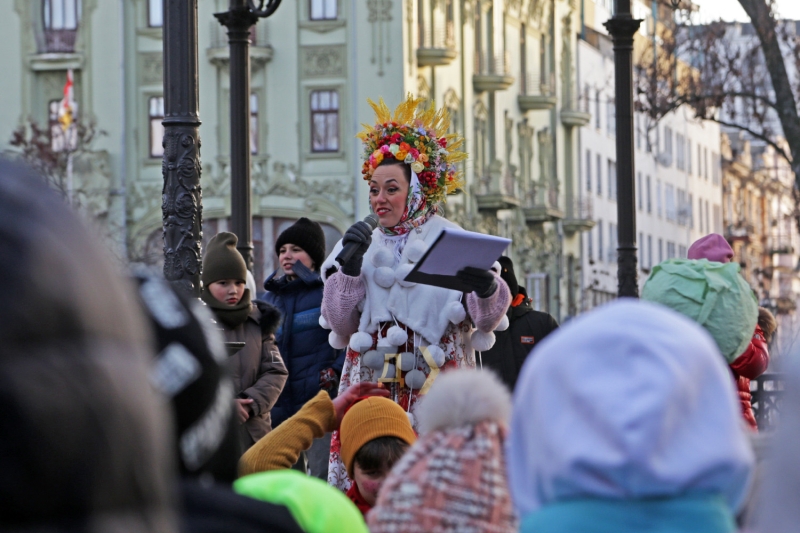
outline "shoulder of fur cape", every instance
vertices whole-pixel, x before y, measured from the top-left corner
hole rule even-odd
[[[417,413],[420,429],[422,434],[438,430],[474,425],[484,421],[490,421],[507,424],[510,416],[511,408],[511,394],[495,373],[488,370],[470,369],[458,369],[442,373],[436,380],[428,393],[422,400]]]
[[[262,329],[262,333],[266,335],[275,334],[280,326],[282,318],[282,315],[279,309],[267,302],[259,300],[256,300],[254,303],[260,314],[259,322]]]

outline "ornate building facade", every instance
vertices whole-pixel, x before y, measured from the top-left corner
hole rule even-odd
[[[581,28],[582,4],[577,0],[306,0],[284,3],[271,18],[259,22],[251,34],[251,129],[253,228],[256,279],[266,277],[276,265],[273,244],[280,231],[303,215],[323,223],[330,246],[352,222],[368,213],[367,189],[360,177],[361,149],[355,135],[373,117],[365,99],[383,97],[392,107],[410,91],[449,108],[455,128],[465,135],[470,156],[464,167],[468,187],[446,203],[446,215],[466,228],[512,238],[511,257],[536,306],[561,319],[580,311],[581,233],[592,226],[579,194],[578,129],[592,120],[577,88],[577,36]],[[16,127],[51,122],[50,105],[61,98],[67,68],[74,73],[79,118],[103,131],[74,169],[75,188],[85,192],[85,211],[105,228],[123,260],[156,264],[161,258],[161,222],[163,83],[161,0],[16,0],[9,2],[0,23],[7,44],[0,86],[9,104],[0,109],[0,139],[10,139]],[[227,9],[227,0],[209,0],[198,2],[202,186],[205,239],[228,227],[230,212],[229,105],[227,36],[212,14]]]
[[[734,248],[734,260],[740,263],[743,275],[755,292],[761,306],[768,308],[777,318],[778,332],[771,345],[772,357],[788,355],[796,348],[797,318],[797,305],[800,298],[800,240],[797,229],[795,200],[793,196],[794,178],[788,163],[771,148],[763,143],[751,141],[741,132],[731,130],[722,134],[723,204],[724,235]]]

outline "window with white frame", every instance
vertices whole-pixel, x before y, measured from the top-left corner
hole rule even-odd
[[[591,167],[592,163],[591,152],[590,150],[586,150],[586,168],[585,170],[586,188],[587,193],[592,191],[592,178]]]
[[[658,241],[658,257],[659,263],[663,262],[664,258],[663,257],[663,239],[659,238]]]
[[[644,194],[643,187],[643,182],[642,173],[638,171],[637,176],[637,185],[638,209],[643,211],[643,204],[644,206],[643,198]]]
[[[657,209],[657,216],[660,217],[662,216],[662,204],[661,185],[661,181],[657,179],[656,184]]]
[[[686,169],[688,174],[692,175],[692,146],[691,141],[688,137],[686,140]]]
[[[687,247],[683,245],[679,245],[678,248],[678,257],[681,258],[686,258],[687,256]]]
[[[647,213],[652,213],[652,205],[651,182],[651,178],[648,174],[646,177],[646,199]]]
[[[636,149],[642,149],[642,138],[641,121],[640,114],[636,113],[635,116],[636,140]]]
[[[652,268],[653,264],[653,250],[652,235],[648,235],[647,238],[647,266],[648,268]]]
[[[81,15],[81,4],[80,0],[44,0],[42,7],[43,21],[45,30],[77,30]]]
[[[607,135],[612,137],[616,135],[616,122],[615,118],[616,114],[615,100],[613,98],[609,98],[607,102]]]
[[[612,263],[616,262],[617,258],[617,225],[609,222],[609,247],[607,252],[608,254],[608,262]]]
[[[665,184],[665,216],[667,220],[672,221],[676,221],[677,217],[675,201],[675,187],[671,184]]]
[[[602,196],[602,154],[597,154],[596,161],[596,165],[597,177],[596,175],[597,192],[598,196]]]
[[[310,93],[311,139],[311,151],[315,153],[337,152],[339,148],[339,101],[338,92],[334,90],[315,90]]]
[[[665,166],[670,166],[673,154],[673,133],[671,127],[664,127],[664,152],[667,157],[665,161],[668,164]]]
[[[336,20],[338,16],[338,0],[309,0],[310,3],[309,8],[309,17],[311,21],[322,20]]]
[[[149,98],[148,102],[149,126],[149,154],[150,158],[159,158],[163,157],[164,153],[163,143],[164,129],[162,122],[164,118],[164,100],[163,96],[155,96]]]
[[[597,223],[598,243],[598,260],[602,262],[604,254],[603,239],[603,222],[601,218]]]
[[[601,92],[599,89],[596,91],[595,110],[595,128],[599,130],[601,127]]]
[[[48,122],[49,128],[51,149],[55,152],[60,152],[65,150],[66,146],[66,138],[63,126],[59,119],[59,109],[61,104],[61,100],[53,100],[49,102],[48,114],[49,120]]]
[[[645,254],[644,245],[644,239],[643,232],[639,232],[638,249],[638,253],[639,269],[644,268],[645,263],[644,262],[644,252]]]
[[[147,6],[148,12],[147,11],[148,25],[150,27],[163,27],[163,0],[148,0]]]
[[[667,259],[670,259],[676,257],[676,246],[674,242],[670,241],[668,241],[666,245],[666,251]]]
[[[608,188],[608,195],[609,199],[616,200],[616,189],[617,173],[616,162],[609,159],[607,162]]]
[[[681,134],[676,134],[676,165],[677,169],[682,171],[685,170],[685,151],[684,136]]]
[[[704,229],[703,220],[703,200],[700,198],[698,198],[698,217],[699,229],[700,233],[703,233]]]
[[[259,138],[259,121],[258,119],[259,115],[258,98],[256,93],[251,93],[250,98],[250,119],[249,128],[250,152],[254,155],[258,154]]]
[[[594,239],[593,234],[594,236],[594,230],[586,231],[587,243],[587,256],[590,262],[593,261],[594,257],[593,243]]]

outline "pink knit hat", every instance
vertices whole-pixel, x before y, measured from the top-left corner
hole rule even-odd
[[[724,237],[716,233],[712,233],[695,241],[690,247],[688,251],[688,259],[705,259],[716,262],[727,263],[731,261],[734,255],[733,250]]]
[[[422,435],[395,465],[380,490],[376,504],[367,516],[370,533],[417,533],[421,532],[460,533],[469,531],[487,533],[515,533],[518,526],[508,486],[503,447],[505,426],[510,409],[510,394],[496,375],[484,370],[460,369],[442,373],[421,403],[417,412]]]

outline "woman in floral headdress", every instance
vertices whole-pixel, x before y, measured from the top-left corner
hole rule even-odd
[[[334,348],[348,348],[340,383],[340,391],[360,381],[384,381],[391,390],[393,399],[407,411],[412,422],[418,396],[426,393],[438,373],[451,368],[476,366],[474,352],[489,349],[494,342],[494,330],[501,326],[511,299],[507,285],[496,273],[470,268],[460,271],[457,276],[473,290],[468,293],[437,287],[406,282],[404,278],[444,229],[459,227],[436,213],[446,197],[464,184],[456,163],[465,159],[467,154],[458,151],[464,139],[456,133],[447,134],[449,119],[446,110],[420,109],[421,100],[410,96],[391,114],[383,100],[376,104],[370,100],[378,120],[359,134],[364,146],[363,176],[369,185],[370,209],[380,220],[374,232],[365,222],[358,222],[349,228],[321,268],[325,284],[322,305],[322,326],[333,330],[328,338]],[[329,483],[346,490],[351,483],[339,458],[339,435],[333,434]],[[340,265],[334,259],[347,243],[356,243],[359,249],[350,260]]]

